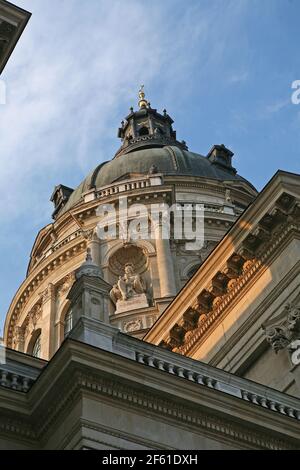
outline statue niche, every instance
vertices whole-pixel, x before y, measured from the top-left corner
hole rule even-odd
[[[132,263],[125,263],[124,276],[119,276],[119,280],[113,287],[110,292],[110,297],[112,301],[115,305],[116,309],[115,313],[127,312],[135,309],[148,307],[149,305],[146,294],[146,286],[144,281],[140,275],[135,273],[134,268]]]

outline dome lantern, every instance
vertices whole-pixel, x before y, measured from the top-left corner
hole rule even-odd
[[[118,137],[122,140],[122,145],[114,157],[118,157],[136,150],[148,148],[161,148],[168,145],[176,146],[183,150],[188,150],[187,144],[183,141],[179,142],[176,137],[176,132],[172,126],[173,122],[172,118],[168,115],[164,108],[162,115],[155,109],[151,107],[150,102],[146,100],[145,96],[144,85],[141,85],[139,92],[139,99],[138,104],[139,108],[136,112],[130,107],[130,114],[122,121],[121,126],[118,131]]]

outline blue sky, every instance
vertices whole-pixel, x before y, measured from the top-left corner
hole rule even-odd
[[[7,88],[7,104],[0,106],[0,181],[2,192],[0,211],[1,220],[0,247],[1,264],[0,321],[3,322],[11,299],[24,278],[31,248],[38,230],[51,221],[52,208],[49,198],[55,185],[61,183],[75,188],[88,172],[100,162],[111,158],[119,145],[116,133],[120,122],[131,106],[136,106],[138,86],[143,83],[152,106],[161,110],[165,107],[174,120],[178,138],[186,140],[190,149],[205,155],[213,144],[223,143],[235,153],[234,166],[260,190],[279,168],[300,173],[300,105],[291,104],[292,82],[300,79],[299,28],[300,0],[41,0],[14,0],[18,5],[32,12],[32,17],[2,76]]]

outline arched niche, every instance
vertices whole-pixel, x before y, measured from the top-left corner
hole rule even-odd
[[[144,136],[149,135],[149,129],[145,126],[144,126],[140,128],[138,132],[139,134],[139,136]]]
[[[131,246],[133,245],[140,248],[144,253],[147,258],[156,254],[156,251],[154,246],[150,241],[146,240],[136,240],[133,242],[128,244],[126,244]],[[125,246],[123,242],[119,240],[117,240],[112,243],[114,244],[107,249],[106,253],[103,253],[103,260],[102,262],[105,267],[109,264],[109,259],[119,250]]]
[[[132,264],[133,270],[135,274],[139,274],[143,279],[146,285],[146,294],[150,305],[152,304],[153,294],[151,275],[149,267],[149,257],[146,250],[136,244],[128,244],[124,245],[122,244],[118,249],[113,251],[108,259],[107,270],[108,281],[111,285],[115,285],[120,277],[124,275],[126,264]],[[112,307],[111,313],[115,310],[114,306],[110,306]]]
[[[183,269],[181,274],[181,278],[184,280],[187,280],[191,278],[196,272],[202,263],[202,261],[200,260],[195,261],[195,260],[186,265]]]
[[[66,316],[70,310],[70,301],[67,299],[65,299],[62,304],[57,315],[57,320],[55,326],[55,334],[57,343],[57,347],[59,347],[63,341],[65,337],[65,320]]]
[[[147,270],[148,266],[148,258],[142,248],[136,245],[132,244],[126,244],[114,252],[110,257],[108,261],[109,270],[114,276],[118,277],[124,274],[124,268],[127,263],[132,263],[134,267],[134,271],[139,274],[143,273]]]
[[[33,355],[36,357],[41,357],[41,335],[42,331],[40,327],[32,332],[31,337],[28,343],[26,353],[27,351],[27,354]]]

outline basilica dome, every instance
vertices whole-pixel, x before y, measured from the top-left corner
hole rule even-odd
[[[189,151],[185,141],[177,141],[176,131],[172,127],[173,121],[165,109],[160,114],[156,109],[152,108],[146,99],[142,88],[140,92],[139,110],[135,111],[130,107],[130,112],[122,122],[117,134],[121,140],[122,144],[113,159],[99,164],[82,182],[75,190],[61,185],[55,188],[51,199],[54,203],[55,209],[53,215],[55,219],[77,205],[84,201],[84,195],[89,191],[107,187],[126,179],[143,176],[155,173],[159,173],[165,176],[174,176],[193,177],[218,181],[223,183],[227,182],[236,186],[241,185],[252,194],[255,189],[250,183],[238,174],[232,164],[233,153],[223,145],[214,145],[206,156]]]
[[[213,152],[217,153],[223,151],[225,154],[231,152],[223,146],[214,146],[208,156],[205,156],[185,150],[175,145],[166,145],[161,147],[147,148],[143,147],[116,157],[110,161],[102,163],[93,170],[72,193],[63,209],[60,212],[61,215],[82,201],[83,195],[92,188],[99,189],[135,175],[146,175],[153,171],[161,173],[166,176],[176,176],[199,177],[216,180],[232,182],[236,184],[242,182],[254,189],[252,185],[242,177],[231,167],[223,164],[212,158]]]
[[[71,329],[73,315],[68,296],[79,270],[86,257],[87,250],[92,261],[93,270],[102,276],[101,286],[111,287],[109,296],[101,308],[92,297],[91,304],[96,317],[104,308],[111,324],[125,333],[141,338],[149,329],[187,281],[199,267],[243,211],[257,195],[255,188],[246,180],[238,174],[232,163],[233,152],[221,144],[213,145],[207,155],[190,152],[185,141],[179,141],[173,126],[173,121],[165,109],[161,113],[149,105],[142,88],[139,93],[138,110],[131,108],[118,130],[121,146],[110,161],[100,163],[81,183],[76,189],[60,184],[54,188],[51,198],[54,205],[53,220],[39,231],[31,251],[26,278],[13,299],[7,315],[4,334],[6,346],[31,354],[39,350],[42,358],[50,359]],[[162,221],[157,219],[155,209],[176,207],[180,213],[186,210],[193,232],[185,231],[179,236],[174,227],[181,220],[179,216],[173,217],[170,209],[169,237],[160,237]],[[149,233],[144,231],[136,239],[130,230],[136,221],[132,213],[140,205],[147,210],[146,222]],[[101,237],[98,231],[100,221],[99,208],[105,209],[109,205],[109,220]],[[200,204],[202,208],[201,226],[197,224],[197,218],[193,209]],[[189,247],[190,236],[197,233],[202,242]],[[92,265],[84,263],[84,269]]]

